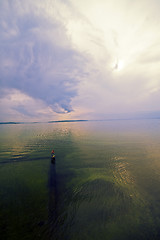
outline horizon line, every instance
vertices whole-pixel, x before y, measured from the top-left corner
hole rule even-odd
[[[160,117],[131,117],[133,118],[129,117],[131,118],[117,118],[101,119],[89,119],[85,120],[81,119],[75,120],[54,120],[41,122],[35,121],[31,122],[27,122],[11,121],[6,121],[0,122],[0,124],[9,124],[7,125],[12,124],[30,124],[45,123],[58,123],[73,122],[80,122],[95,121],[113,121],[128,120],[143,120],[147,119],[145,120],[154,119],[160,119]]]

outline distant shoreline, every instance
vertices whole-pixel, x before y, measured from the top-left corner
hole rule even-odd
[[[72,122],[85,122],[90,120],[55,120],[55,121],[41,122],[0,122],[0,124],[9,124],[7,125],[12,124],[30,124],[45,123],[57,123]]]
[[[14,125],[23,124],[34,124],[49,123],[49,124],[52,123],[66,123],[87,122],[98,122],[113,121],[121,121],[136,120],[152,120],[150,119],[160,120],[160,117],[147,117],[145,118],[116,118],[118,119],[114,118],[112,119],[96,120],[97,119],[93,120],[58,120],[43,122],[11,122],[13,121],[9,122],[0,122],[0,125],[12,125],[16,124]]]

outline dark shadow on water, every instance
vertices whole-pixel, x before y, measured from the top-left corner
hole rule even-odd
[[[49,181],[48,179],[49,195],[48,212],[48,217],[49,235],[50,239],[57,239],[56,237],[57,225],[57,221],[58,215],[57,210],[58,196],[57,185],[56,168],[56,163],[55,159],[51,159],[50,167],[49,172]],[[55,237],[53,237],[54,235]]]
[[[70,212],[69,209],[71,206],[70,204],[72,201],[73,196],[72,189],[68,189],[68,187],[66,187],[67,180],[73,177],[73,173],[69,172],[65,173],[65,172],[57,174],[56,169],[56,160],[54,161],[51,159],[49,171],[48,186],[49,190],[48,211],[48,231],[47,229],[48,235],[48,239],[53,240],[69,240],[70,238],[70,234],[72,226],[74,221],[74,217],[75,213],[74,210]]]

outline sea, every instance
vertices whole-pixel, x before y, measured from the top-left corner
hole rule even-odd
[[[160,119],[141,119],[139,120],[120,120],[98,121],[34,123],[26,124],[0,124],[0,239],[5,240],[116,240],[160,240]],[[51,161],[51,152],[53,148],[56,155],[55,161]]]

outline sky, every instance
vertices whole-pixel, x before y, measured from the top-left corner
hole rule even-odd
[[[154,0],[71,0],[0,0],[0,121],[43,121],[73,119],[104,119],[147,114],[152,115],[160,113],[160,15],[160,0]]]

